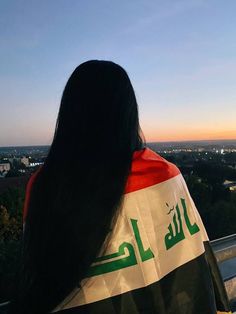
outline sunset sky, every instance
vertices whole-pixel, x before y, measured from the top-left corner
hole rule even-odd
[[[0,146],[51,144],[62,92],[69,75],[78,64],[90,59],[112,60],[125,68],[129,75],[135,90],[139,106],[141,126],[147,141],[164,141],[204,139],[236,139],[236,0],[121,0],[117,1],[107,0],[49,0],[31,1],[31,0],[1,1],[0,8]]]

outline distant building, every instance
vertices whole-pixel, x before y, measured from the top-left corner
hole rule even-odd
[[[4,178],[8,172],[9,172],[11,167],[10,164],[11,163],[0,163],[0,178]]]
[[[27,167],[29,167],[30,164],[29,159],[30,158],[28,158],[24,156],[24,157],[21,158],[21,163],[22,163]]]
[[[7,171],[11,170],[10,169],[10,163],[0,163],[0,172]]]
[[[230,191],[235,192],[236,192],[236,181],[233,181],[225,180],[223,184],[225,188],[229,188]]]
[[[21,158],[19,157],[12,157],[14,158],[10,157],[12,158],[8,158],[9,162],[12,163],[15,161],[18,162],[20,162]]]

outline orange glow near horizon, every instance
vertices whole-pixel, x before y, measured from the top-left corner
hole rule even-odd
[[[222,128],[221,130],[213,130],[210,126],[207,130],[207,128],[198,129],[194,127],[184,129],[177,125],[173,128],[169,130],[159,127],[160,128],[149,127],[146,123],[146,126],[141,126],[146,142],[160,142],[183,141],[218,140],[236,140],[236,130],[226,130]],[[19,134],[23,136],[18,138],[14,135],[5,143],[3,142],[0,146],[18,146],[51,145],[53,138],[53,130],[51,129],[38,135],[35,131],[31,136],[26,143],[25,138],[25,134]]]
[[[159,131],[152,132],[151,130],[145,130],[145,128],[143,128],[143,133],[147,142],[160,142],[177,141],[181,141],[214,140],[236,140],[236,130],[217,131],[207,130],[187,130],[189,129],[183,130],[176,130],[176,132],[163,130]]]

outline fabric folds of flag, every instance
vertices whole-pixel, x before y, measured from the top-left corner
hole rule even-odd
[[[100,313],[128,313],[189,314],[204,314],[231,313],[224,285],[202,221],[188,190],[185,182],[178,168],[148,148],[134,153],[131,172],[127,184],[122,209],[112,232],[112,236],[104,256],[98,256],[90,268],[87,277],[82,284],[82,289],[75,288],[65,300],[55,308],[53,312],[70,314],[85,313],[95,314]]]

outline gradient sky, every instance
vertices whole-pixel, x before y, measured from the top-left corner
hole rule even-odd
[[[118,63],[126,69],[134,86],[139,106],[141,125],[147,141],[189,140],[198,139],[236,139],[236,0],[230,0],[121,0],[117,1],[107,0],[29,0],[2,0],[0,4],[0,146],[51,144],[61,95],[65,84],[70,74],[77,65],[89,59],[107,59]]]

